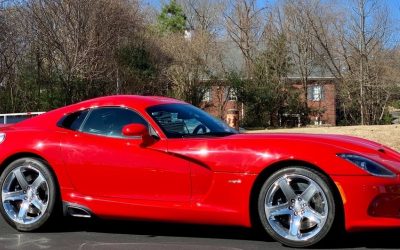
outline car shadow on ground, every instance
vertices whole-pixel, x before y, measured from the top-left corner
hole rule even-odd
[[[49,232],[74,232],[83,231],[97,233],[144,235],[151,237],[163,236],[174,237],[212,238],[225,239],[261,240],[265,240],[258,233],[253,230],[241,227],[236,227],[201,225],[182,224],[170,223],[151,222],[116,220],[88,219],[83,219],[69,218],[61,223],[58,223],[54,229],[54,225]],[[268,241],[274,241],[271,239],[265,239]]]
[[[268,242],[275,241],[256,230],[239,227],[213,226],[205,225],[193,225],[169,223],[147,222],[112,220],[90,219],[81,219],[69,218],[61,224],[54,230],[57,232],[76,232],[83,231],[93,233],[126,234],[139,235],[154,237],[162,236],[169,237],[209,238],[216,239],[229,239]],[[369,232],[348,233],[337,237],[322,245],[313,249],[342,249],[363,248],[380,249],[384,248],[391,249],[400,249],[400,229],[396,230],[385,230]]]

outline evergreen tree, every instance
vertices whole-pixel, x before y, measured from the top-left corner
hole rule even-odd
[[[160,31],[165,32],[172,32],[174,33],[179,32],[183,33],[186,27],[186,17],[181,6],[175,1],[177,0],[171,0],[169,4],[163,6],[163,7],[159,16],[158,17],[158,23]]]

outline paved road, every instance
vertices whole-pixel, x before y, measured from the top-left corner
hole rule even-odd
[[[110,221],[77,220],[70,218],[65,222],[61,223],[51,232],[31,233],[19,233],[13,229],[0,218],[0,249],[68,249],[91,250],[133,249],[148,250],[160,249],[171,250],[213,250],[220,249],[225,250],[248,249],[289,249],[271,240],[261,239],[250,230],[240,228],[226,227],[195,226],[168,224]],[[375,233],[362,233],[349,235],[346,239],[337,239],[336,244],[328,246],[337,249],[364,249],[368,248],[377,249],[385,248],[400,249],[400,230]]]

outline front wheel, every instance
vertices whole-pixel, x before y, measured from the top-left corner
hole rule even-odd
[[[32,231],[41,227],[48,221],[51,216],[54,209],[57,197],[55,180],[46,163],[38,159],[32,158],[21,158],[8,165],[0,177],[1,193],[1,203],[0,210],[3,216],[8,223],[15,228],[21,231]]]
[[[258,210],[262,225],[270,236],[285,245],[293,247],[306,247],[316,244],[326,237],[332,227],[335,217],[335,204],[333,195],[330,187],[329,182],[325,176],[314,170],[306,167],[288,167],[276,172],[267,179],[261,189],[258,201]]]

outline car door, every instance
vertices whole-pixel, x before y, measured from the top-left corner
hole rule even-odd
[[[155,140],[152,145],[143,146],[141,137],[133,137],[127,138],[122,135],[122,126],[132,123],[139,123],[149,126],[147,122],[135,111],[122,107],[102,107],[84,111],[79,111],[66,117],[61,125],[64,129],[64,134],[62,142],[62,153],[70,179],[78,192],[84,195],[99,197],[106,197],[123,198],[133,200],[185,201],[190,201],[190,169],[187,161],[175,157],[167,153],[165,140]]]

